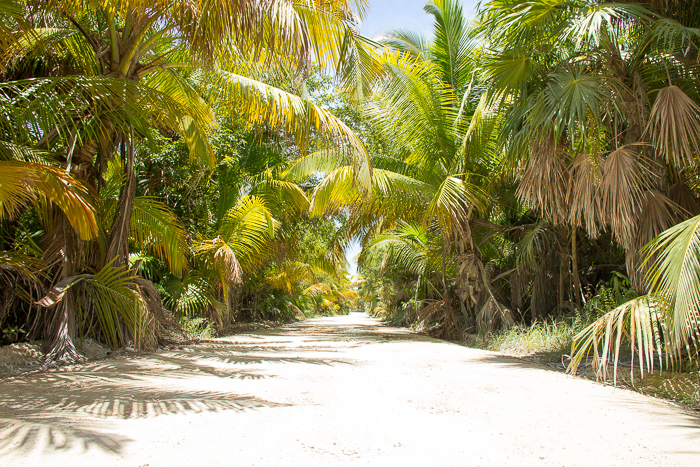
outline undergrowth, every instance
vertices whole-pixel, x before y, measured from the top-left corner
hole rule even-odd
[[[183,329],[189,338],[194,339],[206,339],[216,337],[217,332],[214,324],[204,317],[182,317],[180,320],[180,324]]]
[[[470,334],[465,337],[464,345],[520,356],[537,354],[548,359],[559,360],[570,351],[573,338],[577,333],[584,329],[590,321],[586,318],[579,316],[567,319],[555,319],[544,321],[537,321],[530,325],[517,325],[505,330],[494,333],[480,334]]]
[[[535,355],[549,361],[559,361],[569,354],[574,337],[601,316],[622,304],[638,296],[636,292],[631,286],[629,279],[620,273],[615,272],[609,282],[599,285],[597,289],[589,291],[585,304],[582,309],[576,311],[573,316],[553,318],[542,321],[536,320],[530,325],[517,325],[505,330],[487,334],[467,335],[464,340],[464,345],[495,351],[518,356]]]

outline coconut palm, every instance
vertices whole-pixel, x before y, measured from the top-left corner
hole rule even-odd
[[[394,149],[388,154],[374,156],[373,180],[368,195],[354,184],[352,166],[334,167],[314,163],[313,155],[300,161],[286,172],[289,177],[302,178],[316,170],[326,170],[327,176],[314,191],[311,212],[317,215],[349,208],[350,216],[348,235],[363,235],[363,245],[368,246],[371,238],[384,231],[398,226],[399,221],[419,222],[429,229],[436,229],[445,241],[442,256],[442,306],[451,319],[445,321],[444,335],[457,335],[459,328],[449,285],[448,264],[452,255],[458,257],[458,287],[465,316],[474,321],[487,308],[504,323],[511,322],[510,312],[494,291],[473,233],[473,220],[479,211],[484,212],[484,178],[493,167],[482,151],[493,137],[496,120],[487,111],[481,114],[481,126],[472,128],[472,117],[476,107],[472,101],[477,92],[472,87],[475,73],[473,47],[467,22],[458,2],[436,1],[426,5],[426,11],[435,17],[435,40],[431,43],[411,32],[397,31],[390,32],[385,42],[387,49],[383,56],[384,72],[375,84],[373,99],[364,104],[363,111],[370,122],[393,143]]]
[[[63,267],[55,270],[54,286],[76,276],[86,268],[98,271],[106,267],[128,268],[131,219],[137,214],[135,161],[143,152],[138,146],[153,140],[154,132],[177,134],[187,143],[192,157],[207,166],[214,162],[210,134],[217,124],[216,115],[234,114],[245,117],[252,125],[275,127],[293,133],[302,149],[315,131],[356,157],[361,165],[364,151],[361,143],[347,127],[328,112],[291,93],[265,83],[264,80],[301,82],[314,59],[324,68],[341,71],[343,87],[363,93],[363,80],[373,72],[373,54],[353,28],[357,19],[348,2],[184,1],[144,1],[52,0],[48,2],[27,2],[19,11],[16,3],[3,16],[3,82],[1,92],[12,121],[12,144],[23,144],[58,155],[65,170],[97,197],[97,205],[107,198],[105,181],[111,160],[118,160],[124,173],[115,204],[110,204],[109,223],[85,253],[78,237],[69,232],[52,238],[65,244],[55,246],[67,257]],[[73,355],[71,340],[73,331],[68,326],[70,307],[65,299],[55,308],[62,338],[54,343],[55,356]],[[353,5],[363,12],[366,5],[359,1]],[[18,11],[24,14],[21,28]],[[175,251],[164,247],[163,254]],[[147,237],[136,238],[143,243]]]

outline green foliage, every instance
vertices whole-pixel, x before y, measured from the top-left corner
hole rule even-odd
[[[637,293],[632,287],[628,278],[618,272],[614,272],[612,278],[607,284],[603,283],[596,290],[592,297],[587,300],[580,314],[581,316],[596,319],[616,308],[622,304],[638,297]]]
[[[5,343],[12,343],[18,341],[20,337],[20,334],[25,334],[26,330],[22,327],[15,325],[5,325],[2,330],[2,338]]]
[[[194,317],[182,316],[179,322],[187,336],[194,339],[209,339],[216,336],[216,329],[213,323],[204,317]]]
[[[339,152],[366,176],[370,173],[363,142],[334,113],[309,99],[303,84],[314,62],[316,70],[333,70],[342,86],[357,97],[368,91],[367,82],[377,70],[378,59],[370,43],[355,32],[353,6],[365,4],[338,0],[300,8],[274,3],[263,9],[252,1],[233,12],[227,2],[97,2],[86,0],[53,0],[49,2],[8,2],[0,11],[0,208],[1,279],[8,287],[0,315],[0,328],[20,326],[33,315],[32,336],[48,339],[52,358],[68,362],[79,358],[72,340],[86,332],[114,347],[151,348],[179,329],[174,317],[190,319],[185,325],[211,333],[211,328],[193,320],[204,319],[222,329],[252,302],[252,318],[266,313],[282,320],[289,317],[300,292],[317,279],[287,277],[294,285],[279,290],[268,279],[302,263],[331,284],[344,278],[339,241],[294,234],[294,224],[305,221],[309,203],[305,189],[279,176],[287,164],[311,149]],[[258,299],[269,293],[282,295],[279,303]]]
[[[528,326],[520,324],[506,330],[493,333],[478,335],[468,335],[465,340],[466,345],[474,345],[489,350],[520,356],[535,356],[560,363],[563,355],[568,354],[574,337],[590,322],[584,318],[578,316],[572,319],[555,319],[543,321],[537,321]]]

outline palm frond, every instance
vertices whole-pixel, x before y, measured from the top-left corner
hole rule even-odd
[[[130,229],[132,238],[143,248],[150,250],[158,257],[164,260],[169,264],[171,273],[177,276],[181,276],[187,266],[187,260],[186,253],[188,249],[187,235],[181,223],[174,214],[166,205],[152,197],[135,197]]]
[[[634,356],[639,355],[639,369],[643,376],[645,370],[652,373],[657,358],[660,366],[664,364],[661,356],[664,331],[658,306],[653,296],[643,296],[625,303],[604,315],[574,337],[571,354],[572,358],[567,369],[568,372],[575,374],[581,363],[592,355],[592,364],[597,376],[607,380],[611,365],[613,369],[613,381],[617,383],[617,372],[622,344],[629,343],[632,356],[631,378],[634,371]]]
[[[648,258],[654,258],[654,262],[649,271],[651,291],[658,300],[664,312],[663,320],[667,327],[665,339],[671,350],[678,355],[684,347],[691,345],[697,347],[697,339],[700,335],[700,216],[696,216],[667,230],[660,235],[645,248]]]
[[[679,168],[695,164],[695,156],[700,147],[700,106],[678,87],[671,85],[660,90],[652,107],[647,130],[650,134],[657,149],[669,163]]]
[[[39,196],[45,197],[61,209],[65,214],[68,220],[84,239],[90,238],[98,232],[94,212],[85,189],[64,171],[50,166],[28,162],[0,161],[0,219],[15,216],[21,208]]]

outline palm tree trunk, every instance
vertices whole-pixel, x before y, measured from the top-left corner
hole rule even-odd
[[[573,292],[575,296],[575,301],[578,308],[582,307],[581,297],[582,298],[578,264],[577,243],[577,228],[573,226],[572,231],[571,239],[572,263],[572,270]]]
[[[48,319],[48,325],[44,327],[45,331],[46,353],[46,362],[72,363],[82,359],[76,348],[73,340],[75,335],[75,317],[77,305],[73,289],[68,289],[63,300],[48,310],[51,315]],[[75,274],[77,268],[80,263],[81,251],[81,245],[79,236],[66,219],[64,215],[61,215],[63,242],[63,258],[60,275],[56,283]]]
[[[114,261],[114,266],[124,266],[128,265],[129,250],[128,245],[131,218],[133,213],[133,209],[136,189],[136,177],[134,167],[134,151],[133,128],[129,137],[122,140],[122,157],[126,179],[125,185],[121,189],[116,211],[114,219],[111,227],[107,244],[106,262]]]

